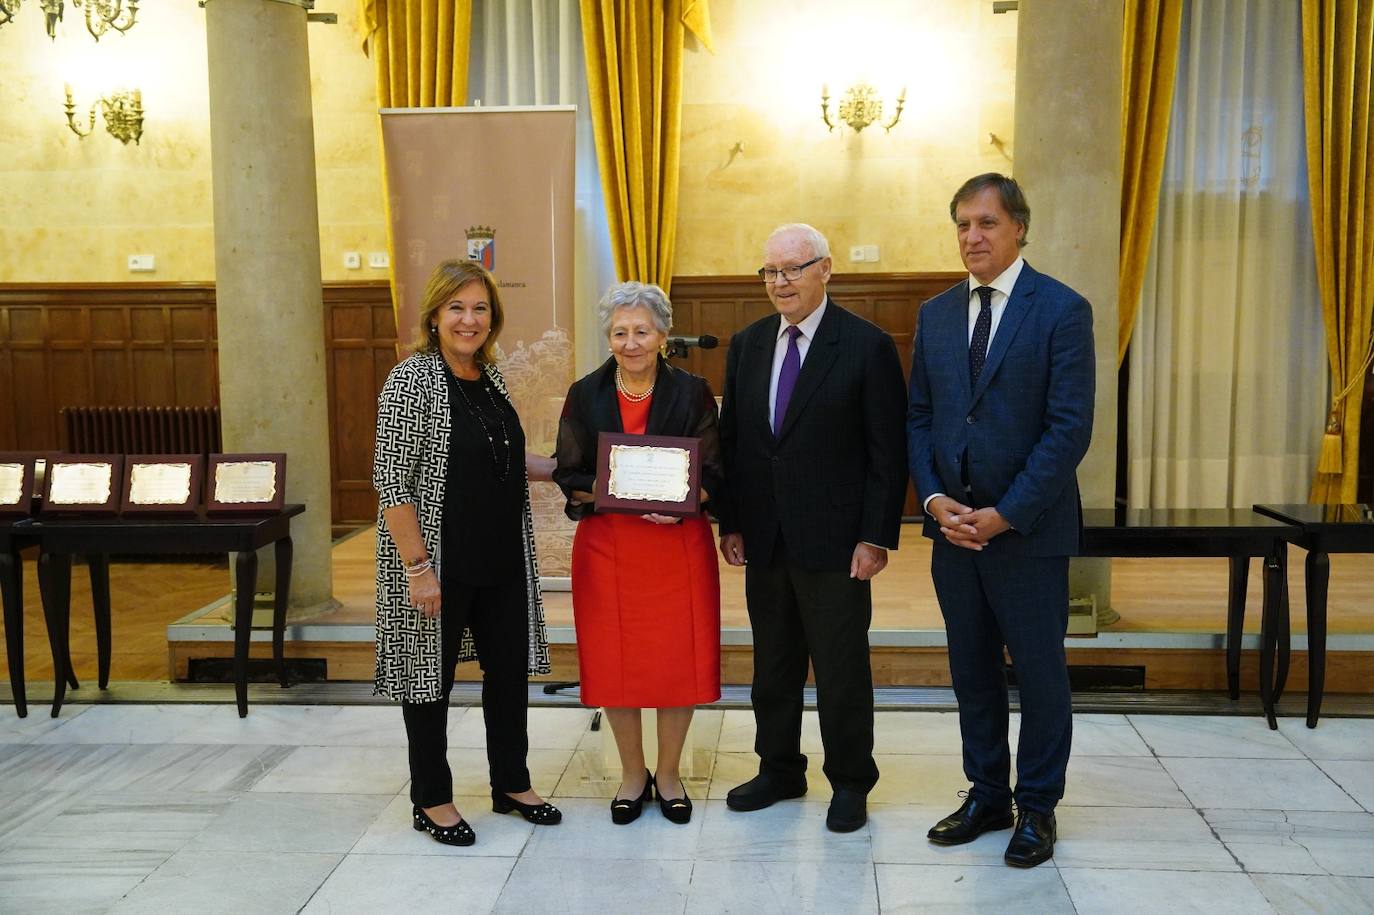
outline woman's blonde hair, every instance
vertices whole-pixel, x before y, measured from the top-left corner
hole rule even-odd
[[[419,321],[419,335],[416,341],[416,350],[437,354],[440,350],[439,339],[435,323],[435,314],[451,300],[462,287],[473,281],[479,281],[484,284],[491,311],[490,333],[474,357],[478,363],[487,364],[495,362],[496,343],[504,322],[504,313],[495,279],[480,263],[467,259],[449,259],[438,264],[429,278],[421,302]]]

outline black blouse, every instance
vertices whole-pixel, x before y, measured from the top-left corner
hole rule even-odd
[[[575,504],[571,501],[573,491],[593,492],[596,471],[598,432],[623,432],[615,381],[616,362],[612,357],[596,370],[571,385],[560,420],[553,478],[568,498],[564,513],[575,521],[595,512],[591,503]],[[674,367],[660,357],[645,434],[701,438],[701,484],[709,496],[707,511],[725,497],[716,400],[707,380]]]
[[[452,417],[445,488],[441,542],[441,570],[446,581],[483,586],[503,585],[524,574],[522,526],[526,480],[524,462],[525,440],[518,416],[484,374],[477,380],[463,380],[446,371]]]

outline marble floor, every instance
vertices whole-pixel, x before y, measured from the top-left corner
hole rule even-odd
[[[875,738],[882,778],[870,799],[870,823],[856,834],[832,835],[823,828],[829,790],[819,772],[819,733],[811,711],[802,738],[815,770],[807,798],[746,815],[727,810],[724,792],[754,771],[752,718],[748,711],[704,710],[695,719],[686,762],[697,813],[686,827],[670,824],[652,808],[631,827],[612,826],[606,806],[617,780],[608,732],[590,730],[592,712],[569,707],[532,709],[530,766],[535,787],[564,809],[563,825],[539,828],[489,811],[480,709],[452,709],[449,750],[459,805],[480,837],[472,849],[447,848],[410,829],[404,733],[398,711],[387,707],[257,706],[241,721],[229,705],[70,705],[56,721],[40,713],[22,720],[0,705],[0,912],[382,913],[396,911],[541,913],[1002,912],[1366,913],[1374,907],[1374,719],[1325,719],[1315,731],[1290,718],[1274,733],[1256,718],[1079,714],[1054,862],[1028,872],[1002,865],[1005,831],[953,849],[931,846],[924,837],[928,825],[958,805],[962,787],[956,718],[948,713],[879,711]]]

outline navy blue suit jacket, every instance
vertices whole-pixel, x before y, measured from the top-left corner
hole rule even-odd
[[[1081,508],[1075,472],[1090,443],[1094,403],[1095,363],[1091,308],[1083,295],[1035,270],[1024,264],[992,341],[977,386],[970,389],[968,311],[970,291],[967,279],[925,303],[918,314],[910,379],[907,427],[909,470],[921,502],[937,491],[977,508],[992,506],[1014,527],[993,540],[991,546],[1027,556],[1075,555],[1081,546]],[[925,536],[942,539],[937,523],[926,517]],[[966,494],[963,481],[965,461],[972,494]]]

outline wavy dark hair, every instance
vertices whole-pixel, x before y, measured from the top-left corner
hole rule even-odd
[[[1022,189],[1013,178],[995,172],[981,174],[969,179],[957,190],[950,203],[949,211],[952,220],[957,221],[956,211],[959,204],[968,200],[985,190],[990,188],[996,190],[1003,206],[1013,220],[1020,224],[1024,230],[1017,244],[1023,248],[1028,242],[1028,235],[1030,223],[1030,209]]]

